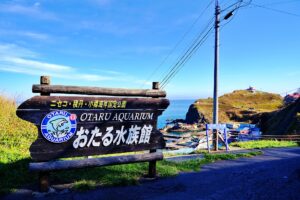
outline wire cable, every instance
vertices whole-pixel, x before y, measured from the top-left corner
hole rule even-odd
[[[228,10],[233,7],[237,5],[238,4],[242,3],[243,1],[244,0],[239,0],[239,1],[232,4],[228,6],[220,11],[221,12]]]
[[[261,5],[256,4],[252,3],[250,4],[253,5],[255,7],[257,7],[269,10],[280,13],[289,15],[297,17],[300,17],[300,14],[291,13],[286,11],[272,8]]]
[[[300,2],[300,0],[291,0],[289,1],[280,1],[266,4],[261,5],[263,6],[267,6],[274,5],[285,4],[289,3]]]
[[[214,17],[212,17],[209,21],[205,27],[192,41],[182,53],[182,57],[181,55],[174,64],[170,66],[168,70],[164,73],[161,83],[162,84],[173,71],[177,69],[176,68],[178,65],[181,59],[183,59],[188,53],[193,46],[194,46],[204,33],[209,27],[211,25],[212,25]]]
[[[194,54],[207,38],[207,36],[213,27],[211,27],[211,28],[205,35],[201,40],[196,43],[193,44],[177,62],[170,70],[170,71],[164,78],[161,83],[161,88],[164,88],[170,81],[180,70],[186,63],[191,57]],[[248,6],[252,1],[253,0],[250,0],[244,4],[243,0],[239,0],[239,1],[229,6],[225,9],[222,11],[226,11],[225,10],[233,7],[234,5],[235,7],[233,10],[233,11],[238,9],[242,7]],[[222,28],[227,24],[228,23],[224,24]],[[199,38],[201,35],[200,33]],[[194,44],[194,48],[193,46]]]
[[[214,26],[211,26],[211,27],[205,34],[197,44],[191,49],[189,51],[188,55],[184,55],[186,56],[182,59],[181,59],[176,68],[173,72],[169,74],[169,75],[164,81],[162,84],[162,88],[165,88],[166,86],[170,81],[182,68],[192,56],[207,39],[212,32],[211,31],[213,30]]]
[[[174,78],[174,77],[183,67],[199,48],[206,40],[209,36],[209,34],[213,28],[215,26],[211,26],[211,28],[207,31],[203,37],[201,37],[202,35],[206,30],[209,26],[211,22],[210,22],[207,27],[203,30],[203,32],[199,34],[199,35],[196,39],[183,55],[179,58],[176,64],[172,67],[170,69],[169,73],[165,76],[161,82],[161,87],[162,89],[166,87],[166,86],[170,81],[170,80]],[[243,0],[239,0],[239,1],[229,6],[225,9],[222,11],[224,11],[234,6],[236,7],[230,12],[232,12],[239,9],[239,8],[244,7],[250,5],[251,2],[252,4],[252,0],[247,1],[249,2],[244,3]],[[228,23],[224,24],[222,28],[227,24]]]
[[[162,61],[154,70],[151,74],[141,86],[142,89],[145,85],[156,73],[165,63],[168,59],[175,51],[177,48],[182,42],[191,31],[203,15],[209,7],[210,7],[214,0],[211,0],[208,4],[195,20],[185,33],[184,33],[180,39],[175,45],[172,49]]]
[[[184,66],[188,61],[194,54],[205,41],[209,36],[209,35],[204,38],[206,39],[202,41],[198,47],[197,45],[197,47],[188,57],[188,58],[183,61],[180,68],[178,68],[176,72],[173,73],[171,77],[167,80],[166,81],[163,86],[162,88],[165,88],[169,83],[175,76]]]
[[[232,19],[230,19],[225,23],[221,25],[220,30],[221,31],[224,27],[225,26],[233,20],[237,14],[240,8],[242,8],[248,6],[252,3],[252,0],[249,0],[248,2],[242,5],[243,1],[238,2],[240,3],[236,6],[237,7],[230,12],[234,12],[235,10],[235,14],[230,18]],[[221,22],[225,20],[224,17],[221,21]]]
[[[221,25],[220,30],[221,31],[224,27],[225,26],[229,23],[234,19],[238,12],[242,2],[240,2],[238,6],[237,5],[237,9],[236,7],[232,12],[231,10],[232,13],[235,9],[236,10],[235,14],[225,23]],[[226,19],[223,18],[220,22],[224,21]]]
[[[201,37],[208,28],[212,23],[213,22],[213,18],[211,18],[211,19],[207,25],[198,36],[197,36],[183,53],[182,56],[179,57],[174,65],[171,66],[166,74],[162,80],[161,83],[164,84],[164,83],[173,73],[179,66],[179,65],[184,58],[187,57],[187,56],[192,48],[199,42],[200,39],[201,41]]]
[[[291,93],[289,92],[297,91],[300,87],[298,88],[297,88],[284,92],[280,93],[281,95]]]

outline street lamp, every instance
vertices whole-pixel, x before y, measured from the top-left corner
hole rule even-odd
[[[232,15],[233,17],[233,12],[236,10],[233,10],[231,11],[224,16],[224,20],[226,20],[230,18]]]

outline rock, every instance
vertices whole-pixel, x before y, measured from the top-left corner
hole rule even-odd
[[[201,112],[198,112],[198,111],[194,104],[191,104],[189,108],[187,113],[186,114],[186,118],[185,120],[187,124],[191,124],[198,123],[196,124],[205,123],[209,123],[209,122]]]

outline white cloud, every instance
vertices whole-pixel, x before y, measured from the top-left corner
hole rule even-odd
[[[104,76],[89,74],[77,74],[77,78],[80,79],[91,81],[99,81],[110,80],[114,79],[112,77]]]
[[[41,33],[32,32],[28,31],[22,31],[20,32],[16,32],[19,34],[33,39],[42,40],[47,40],[49,39],[49,35]]]
[[[38,54],[27,49],[14,44],[0,44],[0,70],[9,72],[20,73],[30,75],[41,75],[45,74],[50,75],[54,77],[69,79],[75,79],[89,81],[98,81],[109,80],[113,78],[110,76],[103,76],[92,74],[81,73],[77,68],[70,66],[49,63],[38,60]]]
[[[37,69],[43,70],[58,71],[68,71],[72,70],[72,67],[60,65],[52,64],[38,61],[26,59],[21,58],[17,57],[5,57],[0,56],[0,60],[3,62],[6,62],[14,65],[15,66],[21,65],[24,67],[32,68]]]
[[[36,2],[33,4],[35,7],[39,7],[40,6],[40,2]]]
[[[0,35],[9,36],[14,36],[25,37],[30,39],[39,40],[45,41],[50,40],[51,37],[47,34],[35,32],[30,31],[16,30],[2,30],[4,29],[0,30]]]
[[[0,28],[0,37],[5,38],[10,38],[16,41],[20,40],[21,41],[26,41],[28,40],[33,41],[38,41],[50,43],[55,43],[62,40],[63,38],[64,37],[56,36],[52,35],[47,33],[39,32],[28,30],[20,30],[15,28],[9,29],[2,28],[1,30]]]
[[[143,87],[147,85],[148,86],[152,85],[152,82],[151,81],[141,80],[135,80],[134,82],[138,84],[140,84],[141,88],[145,88]]]
[[[93,72],[105,74],[120,75],[121,76],[122,75],[126,75],[124,73],[111,70],[96,69],[92,69]]]
[[[130,26],[127,24],[120,23],[116,23],[111,21],[106,21],[86,20],[80,20],[76,22],[78,23],[68,24],[68,25],[75,29],[80,30],[90,30],[95,31],[101,33],[114,34],[112,35],[120,36],[132,34],[137,32],[141,30],[136,26]]]
[[[22,68],[21,66],[15,65],[3,65],[0,60],[0,71],[3,71],[17,73],[29,75],[38,75],[38,76],[42,75],[46,75],[59,78],[75,80],[88,81],[92,81],[90,82],[109,80],[113,78],[108,77],[90,74],[72,73],[68,73],[64,71],[59,73],[59,72],[50,71],[44,70],[38,70],[30,68]]]
[[[16,4],[11,3],[9,4],[0,4],[0,12],[3,12],[16,14],[28,16],[33,17],[36,19],[54,20],[58,20],[57,16],[54,14],[40,9],[40,6],[38,6],[35,4],[32,6],[27,6]]]
[[[3,56],[14,57],[20,57],[35,58],[39,56],[39,54],[30,50],[19,46],[14,44],[0,44],[0,54],[3,58]]]
[[[71,66],[50,63],[39,60],[38,61],[39,55],[34,52],[27,49],[14,44],[0,44],[0,71],[4,71],[8,72],[24,74],[29,75],[47,75],[59,78],[69,79],[76,80],[98,82],[96,81],[112,80],[120,82],[124,82],[139,83],[146,82],[142,80],[138,80],[134,77],[123,73],[109,70],[95,69],[90,71],[101,71],[101,73],[106,75],[99,75],[92,73],[82,73],[78,68]],[[88,69],[88,66],[83,68]]]

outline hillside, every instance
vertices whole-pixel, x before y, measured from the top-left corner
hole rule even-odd
[[[276,94],[258,91],[254,93],[250,92],[246,90],[237,90],[219,97],[219,122],[251,122],[256,115],[260,113],[266,112],[270,112],[278,109],[282,107],[283,105],[282,97],[280,95]],[[209,122],[212,122],[213,98],[208,98],[206,99],[200,99],[190,106],[190,108],[187,114],[186,120],[188,123],[192,123],[196,122],[194,118],[199,112],[199,116]]]
[[[16,147],[21,148],[20,154],[24,153],[27,149],[29,145],[37,136],[37,130],[35,126],[30,123],[20,119],[16,115],[16,104],[14,100],[4,97],[0,95],[0,149],[0,153],[3,151],[8,151],[16,149]]]
[[[37,136],[37,128],[32,124],[21,119],[16,116],[16,104],[14,100],[5,97],[0,95],[0,154],[0,163],[6,163],[13,162],[20,159],[29,157],[29,153],[28,149],[30,145],[34,140]]]
[[[33,178],[32,174],[28,173],[29,153],[28,149],[29,149],[30,144],[34,141],[37,136],[37,128],[33,125],[28,122],[24,121],[20,119],[16,116],[16,104],[13,100],[0,95],[0,161],[0,195],[5,192],[12,190],[30,182]]]
[[[263,132],[265,133],[274,135],[279,134],[300,134],[300,99],[297,100],[297,101],[291,104],[286,107],[279,110],[268,113],[266,113],[262,114],[260,122],[260,126]]]

